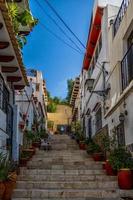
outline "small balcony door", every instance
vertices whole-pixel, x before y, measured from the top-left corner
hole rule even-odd
[[[92,136],[92,119],[93,118],[89,117],[88,122],[88,135],[90,139]]]
[[[120,123],[117,127],[117,133],[118,145],[123,146],[125,146],[125,132],[124,123]]]

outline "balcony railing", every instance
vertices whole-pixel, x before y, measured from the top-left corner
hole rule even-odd
[[[118,30],[122,20],[124,16],[128,6],[130,2],[130,0],[123,0],[120,8],[115,21],[114,24],[114,36],[115,36]]]
[[[13,109],[11,105],[9,103],[9,98],[8,94],[9,95],[6,88],[4,87],[6,86],[3,86],[3,90],[0,89],[0,108],[6,115],[6,133],[10,138],[12,137],[13,129]]]
[[[122,84],[122,91],[126,88],[133,79],[133,44],[132,44],[125,55],[121,63],[121,68]]]

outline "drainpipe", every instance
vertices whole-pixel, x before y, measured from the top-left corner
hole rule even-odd
[[[107,62],[103,62],[102,68],[103,78],[103,91],[106,91],[106,74],[105,63]],[[104,115],[105,113],[106,99],[106,94],[104,94],[103,97],[103,105]]]

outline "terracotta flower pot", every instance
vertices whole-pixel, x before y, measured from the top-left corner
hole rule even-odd
[[[36,151],[34,147],[30,147],[30,148],[32,151],[32,156],[35,155]]]
[[[27,116],[27,114],[25,113],[23,113],[23,120],[25,120]]]
[[[20,122],[19,124],[19,128],[23,130],[24,128],[24,122]]]
[[[116,176],[117,175],[117,171],[113,169],[111,165],[108,160],[107,160],[105,164],[105,166],[106,174],[110,176]]]
[[[5,191],[5,186],[3,182],[1,180],[0,183],[0,199],[2,199]]]
[[[76,139],[77,144],[79,144],[79,139]]]
[[[41,146],[40,142],[33,142],[32,145],[34,148],[40,148],[40,144]]]
[[[121,169],[118,173],[118,184],[120,189],[124,189],[128,190],[129,189],[133,189],[133,185],[132,172],[130,169]]]
[[[94,161],[102,161],[103,155],[102,157],[102,153],[93,153],[92,158],[93,156]]]
[[[12,195],[13,191],[14,190],[16,186],[16,182],[14,181],[5,181],[4,186],[5,184],[5,191],[3,196],[3,200],[11,200]]]
[[[86,150],[86,146],[85,143],[81,142],[79,142],[79,148],[82,150]]]
[[[26,167],[27,166],[28,158],[21,158],[20,161],[20,166],[22,167]]]
[[[106,167],[106,165],[105,167],[106,163],[107,162],[103,162],[102,166],[105,171]]]

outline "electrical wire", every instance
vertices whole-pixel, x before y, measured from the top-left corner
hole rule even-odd
[[[72,46],[59,36],[56,34],[45,25],[39,21],[41,26],[42,26],[43,29],[47,30],[47,32],[48,32],[54,36],[55,38],[59,40],[67,46],[77,52],[82,55],[84,55],[84,53],[83,53]]]
[[[74,44],[77,49],[83,53],[79,46],[73,41],[71,37],[69,37],[59,24],[58,24],[54,18],[50,16],[42,6],[38,0],[35,0],[36,3],[41,9],[48,18],[54,23],[65,36]]]
[[[85,46],[78,37],[71,29],[66,23],[63,19],[55,9],[49,2],[48,0],[44,0],[46,3],[55,14],[65,26],[77,40],[81,45],[85,50],[86,48]]]

